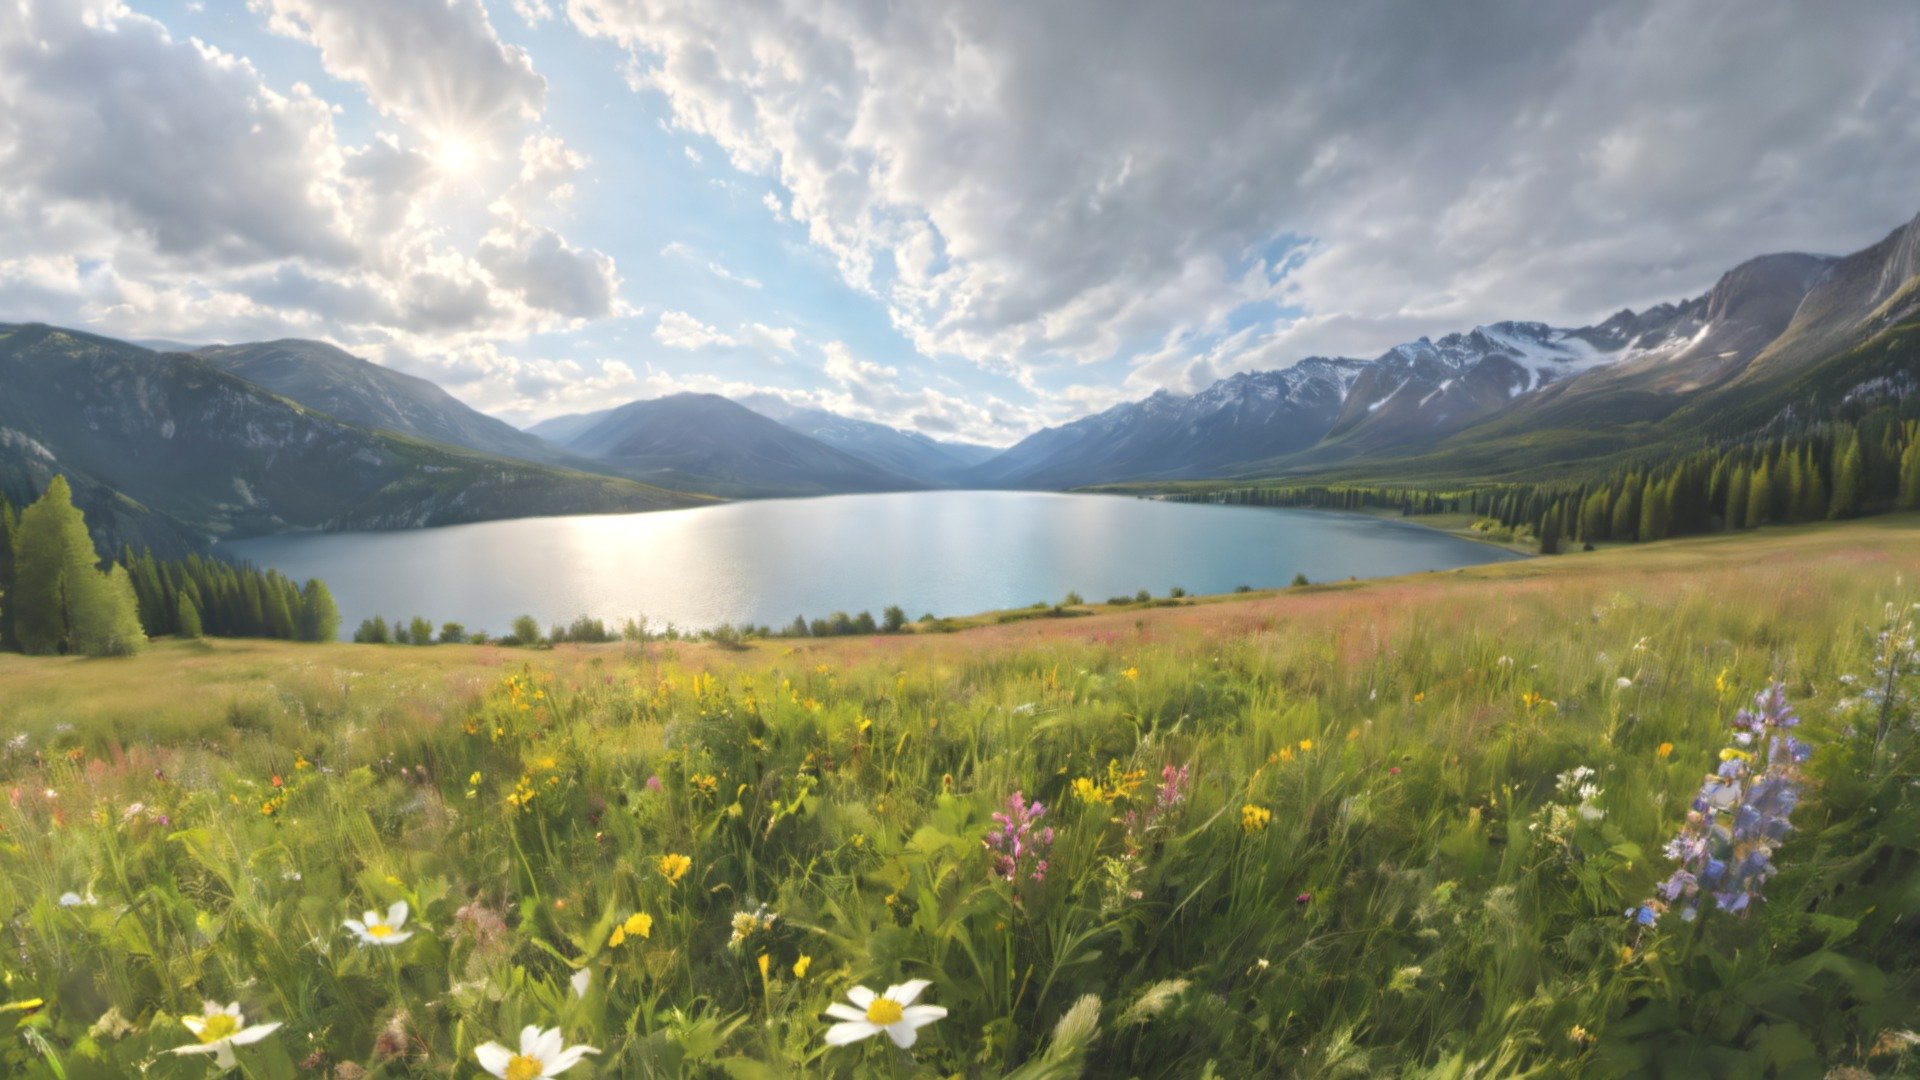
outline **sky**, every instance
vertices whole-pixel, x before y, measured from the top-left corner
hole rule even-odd
[[[1310,355],[1372,356],[1399,342],[1508,318],[1572,325],[1700,293],[1740,260],[1782,249],[1842,253],[1873,243],[1920,210],[1920,8],[1910,0],[1597,0],[1593,3],[1257,0],[0,0],[0,321],[40,320],[131,338],[203,343],[315,337],[439,383],[466,402],[517,424],[685,390],[770,395],[943,438],[997,444],[1161,388],[1188,393],[1235,371],[1282,368]]]

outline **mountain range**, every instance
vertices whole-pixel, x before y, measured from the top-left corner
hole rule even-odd
[[[394,528],[523,515],[625,511],[696,505],[708,499],[963,487],[1061,489],[1117,484],[1289,477],[1490,479],[1576,470],[1611,456],[1746,434],[1822,415],[1864,397],[1906,396],[1920,386],[1920,217],[1868,248],[1844,257],[1789,253],[1759,256],[1729,270],[1704,294],[1574,328],[1511,320],[1400,344],[1372,358],[1310,356],[1285,369],[1236,373],[1190,395],[1163,391],[1031,435],[1006,450],[932,438],[760,394],[740,401],[687,392],[544,421],[522,431],[467,406],[435,384],[309,340],[197,346],[159,339],[143,345],[37,324],[0,327],[0,493],[23,502],[55,472],[66,473],[104,541],[135,541],[166,552],[205,545],[208,538],[297,529]]]
[[[158,352],[118,340],[46,326],[0,325],[0,493],[19,505],[34,496],[56,472],[67,475],[105,550],[132,542],[169,555],[207,547],[212,539],[305,529],[392,529],[541,514],[631,511],[697,505],[710,499],[618,478],[569,470],[358,425],[280,395],[194,354]]]
[[[961,478],[985,486],[1053,488],[1211,478],[1337,477],[1486,479],[1584,467],[1603,457],[1717,436],[1736,436],[1843,405],[1853,395],[1909,395],[1920,383],[1920,216],[1871,247],[1844,257],[1789,253],[1760,256],[1730,269],[1703,295],[1571,329],[1513,320],[1398,345],[1371,359],[1312,357],[1284,370],[1236,374],[1190,396],[1161,392],[1028,437]]]

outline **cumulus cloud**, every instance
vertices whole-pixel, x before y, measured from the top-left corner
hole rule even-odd
[[[1522,4],[1484,0],[1434,7],[1385,0],[1114,5],[1106,0],[949,0],[888,7],[848,0],[770,7],[745,0],[573,0],[568,10],[579,29],[629,48],[638,85],[664,94],[679,127],[716,141],[736,166],[776,180],[785,209],[852,282],[884,298],[899,329],[927,354],[955,353],[995,367],[1154,354],[1166,340],[1191,341],[1190,360],[1252,317],[1274,331],[1240,341],[1264,358],[1386,347],[1412,323],[1429,333],[1505,316],[1573,320],[1702,288],[1727,266],[1768,248],[1842,249],[1872,240],[1915,211],[1912,177],[1920,166],[1920,88],[1909,62],[1920,43],[1920,9],[1902,0],[1808,7],[1793,0]]]
[[[777,363],[782,353],[789,356],[797,354],[799,331],[791,327],[777,327],[757,322],[747,323],[731,334],[704,323],[689,313],[677,310],[667,310],[659,316],[653,334],[655,340],[670,348],[693,351],[710,348],[749,349]]]
[[[495,283],[517,291],[530,306],[574,319],[597,319],[614,312],[619,280],[613,260],[600,252],[575,248],[553,230],[520,222],[494,229],[481,244],[477,260],[490,271]]]
[[[547,87],[523,50],[500,42],[481,0],[431,0],[427,2],[396,2],[392,0],[248,0],[251,6],[268,14],[268,25],[277,32],[315,45],[331,75],[361,84],[380,111],[436,138],[470,140],[516,134],[520,124],[539,116]]]
[[[173,41],[158,23],[124,14],[108,3],[26,3],[0,22],[0,208],[0,252],[69,251],[122,243],[161,257],[203,267],[244,265],[292,255],[334,265],[352,260],[354,247],[341,194],[327,179],[341,164],[327,105],[304,90],[283,96],[267,89],[247,62],[202,45]]]
[[[662,313],[657,322],[654,332],[655,339],[667,347],[692,351],[714,346],[731,346],[739,344],[736,339],[682,311],[669,310]]]

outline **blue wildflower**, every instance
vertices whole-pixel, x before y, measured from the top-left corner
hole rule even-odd
[[[1740,710],[1733,722],[1735,746],[1723,752],[1718,769],[1705,777],[1684,826],[1664,850],[1667,856],[1680,864],[1657,891],[1689,922],[1697,917],[1702,884],[1709,885],[1716,908],[1732,914],[1746,914],[1776,870],[1773,851],[1792,829],[1790,817],[1798,802],[1802,778],[1798,766],[1811,755],[1811,746],[1786,732],[1800,723],[1778,680],[1754,698],[1753,708]],[[1665,908],[1659,900],[1650,900],[1627,913],[1640,925],[1651,925]]]

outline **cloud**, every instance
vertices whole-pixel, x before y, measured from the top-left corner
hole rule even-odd
[[[883,298],[898,329],[923,353],[964,355],[995,371],[1154,354],[1166,340],[1187,341],[1195,357],[1255,320],[1273,331],[1241,342],[1276,362],[1326,347],[1383,349],[1414,323],[1429,333],[1507,316],[1570,320],[1700,290],[1729,265],[1770,248],[1845,249],[1871,241],[1916,210],[1911,179],[1920,168],[1920,88],[1909,63],[1920,42],[1920,9],[1902,0],[1808,7],[1793,0],[1755,0],[1734,11],[1718,0],[1525,5],[1479,0],[1433,8],[1376,0],[1342,4],[1232,2],[1131,7],[1119,18],[1106,0],[948,0],[887,7],[849,0],[769,7],[744,0],[572,0],[575,26],[628,48],[639,85],[663,95],[679,128],[715,141],[735,166],[777,181],[785,209],[850,282]]]
[[[654,332],[655,339],[670,348],[693,351],[713,346],[734,346],[740,343],[737,339],[701,322],[686,312],[675,310],[669,310],[662,313],[657,322]]]
[[[343,196],[330,177],[342,165],[326,104],[303,90],[285,96],[268,90],[247,62],[205,46],[172,40],[160,25],[101,3],[30,3],[0,23],[0,209],[0,252],[71,251],[122,245],[185,265],[214,268],[248,265],[292,255],[327,264],[344,264],[355,255]]]
[[[317,46],[328,73],[362,85],[379,111],[437,139],[488,139],[514,134],[522,123],[539,117],[547,89],[524,50],[501,43],[480,0],[248,0],[251,6],[268,14],[268,26],[276,32]]]
[[[517,291],[528,306],[574,319],[598,319],[615,312],[619,279],[613,260],[600,252],[576,248],[551,229],[519,223],[496,228],[480,245],[477,261],[489,270],[495,283]]]
[[[749,349],[776,363],[780,362],[780,354],[791,356],[797,353],[799,330],[789,327],[777,327],[757,322],[748,322],[733,333],[724,332],[683,311],[667,310],[658,318],[653,335],[656,340],[670,348],[693,351],[710,348]]]

